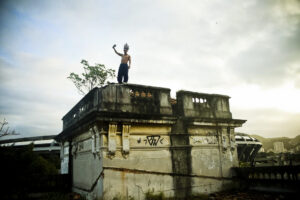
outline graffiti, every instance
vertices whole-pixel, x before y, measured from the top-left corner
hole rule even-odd
[[[137,143],[141,143],[141,139],[140,137],[137,141]]]
[[[158,135],[155,135],[151,136],[147,136],[145,140],[144,138],[145,145],[148,144],[151,146],[157,146],[158,143],[163,144],[163,142],[164,138],[162,138]]]
[[[198,143],[202,144],[203,142],[202,143],[202,138],[192,137],[191,137],[193,141],[196,145]]]
[[[165,138],[163,138],[159,135],[154,135],[150,136],[146,136],[146,138],[142,140],[142,138],[139,138],[136,140],[139,145],[143,140],[145,143],[145,145],[149,144],[151,146],[157,146],[159,144],[163,144],[163,142]]]
[[[192,140],[194,144],[217,144],[216,137],[200,137],[194,136],[196,137],[191,137]]]

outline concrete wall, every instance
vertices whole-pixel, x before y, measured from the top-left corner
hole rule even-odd
[[[229,97],[224,95],[214,95],[182,91],[177,92],[177,104],[170,105],[170,89],[135,85],[116,85],[112,84],[98,90],[94,90],[64,117],[65,122],[64,131],[60,135],[61,141],[72,141],[72,158],[69,164],[73,175],[73,190],[83,194],[89,199],[99,198],[111,199],[115,197],[124,198],[144,199],[146,192],[157,193],[163,192],[165,196],[185,199],[194,194],[215,192],[224,188],[224,183],[230,183],[231,173],[230,168],[238,165],[237,153],[234,132],[234,128],[241,126],[246,121],[232,119],[229,104]]]
[[[106,86],[104,89],[98,91],[99,111],[116,112],[116,111],[125,113],[151,115],[155,114],[168,115],[172,115],[172,110],[171,105],[169,101],[170,97],[170,89],[164,88],[147,87],[143,87],[136,85],[112,85],[114,84]]]
[[[114,197],[133,197],[136,199],[143,199],[145,194],[148,190],[152,190],[155,192],[169,190],[168,195],[174,194],[172,190],[173,187],[172,176],[169,175],[172,173],[171,154],[169,150],[170,146],[170,139],[169,135],[171,131],[171,125],[150,125],[132,124],[130,127],[130,137],[129,141],[130,151],[128,154],[122,152],[122,133],[118,131],[115,138],[117,147],[115,153],[111,154],[108,150],[109,141],[108,134],[103,134],[103,165],[105,177],[103,183],[104,187],[103,192],[104,190],[103,197],[106,199],[111,199]]]
[[[179,134],[178,139],[180,143],[171,142],[172,132],[175,128],[170,125],[131,124],[129,132],[129,144],[130,148],[129,152],[123,152],[122,124],[116,124],[116,134],[113,138],[109,138],[109,124],[97,123],[97,128],[99,136],[98,146],[96,140],[90,130],[74,138],[73,143],[73,187],[74,191],[82,193],[92,200],[95,197],[101,197],[105,199],[111,199],[115,197],[132,197],[136,199],[143,199],[146,192],[150,191],[155,194],[161,192],[170,197],[175,196],[184,198],[188,195],[202,193],[208,193],[219,191],[223,184],[224,180],[231,177],[230,168],[237,165],[237,159],[236,148],[231,148],[230,141],[234,143],[230,137],[231,129],[221,128],[217,134],[216,127],[200,126],[193,126],[187,129],[187,133]],[[109,139],[111,143],[114,139],[115,149],[114,153],[109,151]],[[188,142],[183,144],[185,135]],[[95,151],[99,145],[99,152]],[[226,143],[225,147],[222,143]]]
[[[61,164],[61,169],[60,173],[63,174],[68,174],[69,162],[69,143],[67,142],[65,142],[61,144],[61,150],[60,154]]]
[[[103,184],[105,185],[103,196],[104,199],[112,199],[115,197],[126,199],[133,198],[136,200],[140,200],[145,198],[146,191],[150,191],[154,194],[158,194],[161,190],[167,198],[169,196],[174,196],[173,183],[173,177],[168,175],[161,175],[146,173],[136,173],[128,171],[118,171],[107,169],[105,171],[105,175],[111,177],[104,180]]]
[[[91,131],[87,131],[74,138],[72,144],[72,162],[73,169],[72,171],[73,175],[72,180],[73,178],[73,190],[79,192],[85,196],[89,199],[94,199],[102,196],[103,189],[102,172],[103,174],[102,160],[100,152],[96,152],[96,147],[97,147],[95,138],[95,134],[91,133]],[[97,142],[100,143],[99,139]]]
[[[230,97],[225,95],[207,94],[203,93],[199,93],[187,91],[178,91],[176,95],[176,97],[178,104],[178,111],[181,115],[186,117],[217,118],[224,118],[228,119],[232,118],[232,115],[230,111],[229,100]]]

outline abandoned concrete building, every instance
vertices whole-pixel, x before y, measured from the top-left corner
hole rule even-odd
[[[71,174],[73,191],[83,194],[89,199],[101,198],[106,199],[111,199],[115,197],[132,197],[136,199],[144,199],[146,192],[162,193],[167,197],[186,198],[192,194],[209,193],[222,190],[225,184],[231,183],[231,167],[239,166],[234,131],[236,127],[241,127],[245,120],[233,119],[229,105],[229,97],[224,95],[199,93],[187,91],[177,91],[175,100],[170,98],[170,89],[164,88],[130,84],[110,84],[101,88],[95,88],[79,101],[63,118],[63,130],[56,138],[61,144],[62,171]]]

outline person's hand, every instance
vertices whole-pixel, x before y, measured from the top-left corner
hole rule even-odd
[[[128,69],[130,69],[130,66],[128,66]]]
[[[115,48],[116,46],[116,44],[114,44],[112,48]]]

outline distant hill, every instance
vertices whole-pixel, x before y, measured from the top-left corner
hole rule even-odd
[[[266,150],[272,149],[274,148],[273,143],[276,142],[283,142],[284,146],[285,149],[289,150],[294,148],[298,145],[300,145],[300,135],[296,136],[295,138],[281,137],[269,138],[265,138],[261,136],[253,134],[254,135],[250,135],[250,136],[255,138],[259,140],[263,144],[263,148]]]

